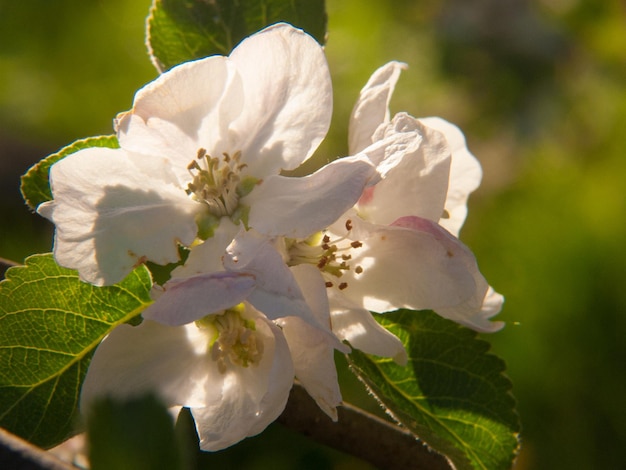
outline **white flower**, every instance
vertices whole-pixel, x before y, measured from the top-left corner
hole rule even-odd
[[[328,68],[322,48],[309,35],[286,24],[278,24],[262,31],[243,41],[229,57],[215,56],[183,64],[168,71],[137,92],[130,112],[119,115],[115,125],[121,149],[88,148],[70,155],[51,167],[50,180],[54,199],[39,206],[38,211],[56,224],[54,254],[60,265],[78,270],[81,279],[99,285],[117,283],[137,265],[148,260],[162,265],[179,260],[178,244],[189,246],[198,238],[208,239],[222,220],[243,221],[258,231],[297,236],[304,230],[319,230],[333,221],[349,206],[373,174],[373,167],[363,159],[350,164],[337,162],[330,171],[321,171],[307,178],[286,178],[278,172],[295,168],[311,155],[327,132],[332,112],[332,92]]]
[[[350,125],[350,152],[366,153],[376,166],[381,178],[376,184],[365,189],[358,203],[322,234],[321,239],[295,240],[287,243],[285,254],[288,264],[312,264],[317,266],[327,286],[334,332],[353,346],[373,354],[392,356],[393,341],[384,349],[363,326],[369,311],[386,312],[402,308],[417,310],[431,309],[445,317],[479,331],[495,331],[503,326],[502,322],[492,322],[488,319],[500,311],[503,299],[488,284],[480,272],[472,252],[456,238],[467,213],[466,204],[469,193],[478,186],[481,176],[480,165],[467,150],[464,139],[458,128],[438,118],[419,120],[401,112],[390,121],[388,107],[390,97],[403,64],[392,62],[378,70],[363,89],[354,109]]]
[[[122,399],[130,398],[156,392],[168,407],[189,407],[195,419],[201,447],[206,450],[218,450],[260,432],[282,412],[293,382],[294,370],[287,344],[279,328],[254,309],[246,305],[242,308],[228,310],[221,314],[209,316],[197,323],[192,323],[179,327],[168,327],[146,319],[138,326],[122,325],[113,330],[98,347],[90,365],[81,392],[81,408],[84,413],[95,399],[103,397]]]
[[[81,409],[86,412],[93,401],[103,397],[126,399],[148,393],[156,393],[169,408],[188,407],[194,418],[202,449],[211,451],[223,449],[245,438],[259,433],[279,416],[286,404],[295,376],[299,378],[307,390],[330,417],[336,420],[336,407],[341,401],[332,351],[334,346],[328,336],[296,317],[283,318],[282,329],[247,302],[181,326],[168,326],[146,319],[138,326],[122,325],[113,330],[98,347],[89,367],[81,392]]]
[[[444,135],[447,151],[437,154],[436,144],[431,144],[431,148],[423,151],[430,152],[428,168],[421,167],[420,177],[428,172],[428,178],[420,178],[420,185],[415,185],[406,177],[406,184],[413,186],[409,192],[404,191],[404,195],[397,200],[403,205],[396,207],[394,214],[389,213],[386,219],[390,223],[395,216],[418,215],[436,221],[457,237],[467,214],[467,200],[471,192],[479,187],[482,176],[482,170],[476,158],[468,151],[464,136],[458,127],[438,117],[419,118],[420,123],[431,129],[438,131]],[[376,70],[361,92],[351,116],[349,130],[349,147],[351,152],[359,152],[377,139],[375,135],[379,127],[390,124],[389,103],[401,71],[407,67],[404,63],[392,61]],[[445,194],[444,213],[431,213],[439,208],[442,194]],[[415,148],[419,147],[421,138],[418,134]],[[399,181],[395,180],[386,184],[390,186]],[[381,192],[382,185],[376,190]],[[412,137],[406,134],[405,139]]]
[[[463,135],[457,127],[439,118],[416,119],[401,112],[390,121],[388,104],[403,64],[393,61],[375,72],[361,92],[353,111],[350,124],[350,151],[355,152],[367,147],[370,151],[365,151],[376,165],[382,178],[377,184],[366,189],[358,204],[334,226],[334,237],[342,236],[362,244],[358,250],[352,250],[351,265],[357,267],[345,271],[344,283],[350,286],[341,292],[353,302],[370,310],[383,312],[399,308],[431,309],[443,316],[480,331],[495,331],[503,327],[503,322],[490,322],[489,318],[500,311],[503,298],[490,287],[478,269],[475,258],[469,249],[456,238],[467,214],[467,200],[470,193],[478,187],[482,174],[479,163],[467,149]],[[386,142],[377,150],[371,151],[377,142]]]

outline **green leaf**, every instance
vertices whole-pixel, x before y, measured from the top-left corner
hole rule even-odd
[[[156,470],[161,469],[176,470],[182,467],[182,456],[174,430],[173,420],[166,407],[153,396],[147,396],[123,402],[118,402],[107,399],[94,403],[88,416],[88,445],[91,470]]]
[[[407,366],[399,366],[390,359],[373,357],[356,350],[348,357],[353,370],[397,420],[432,448],[448,457],[458,469],[484,469],[493,470],[510,469],[519,446],[519,421],[515,409],[515,402],[510,392],[512,383],[503,375],[505,366],[502,360],[488,352],[489,344],[476,338],[476,333],[428,311],[400,310],[396,312],[375,316],[378,322],[401,339],[406,348],[409,358]]]
[[[49,183],[49,170],[52,164],[73,153],[86,148],[95,147],[119,148],[119,144],[116,136],[113,135],[109,136],[101,136],[88,138],[76,141],[58,152],[48,156],[30,168],[26,174],[21,177],[21,191],[24,199],[31,209],[35,210],[38,205],[44,202],[52,199],[52,196]]]
[[[325,41],[327,19],[324,0],[154,0],[147,23],[147,42],[152,62],[161,73],[180,63],[216,54],[228,55],[241,40],[269,25],[279,22],[287,22],[308,32],[322,45]]]
[[[0,426],[42,447],[50,447],[61,442],[71,435],[78,416],[77,407],[81,385],[93,352],[104,336],[116,326],[135,318],[150,302],[151,276],[145,267],[138,268],[119,284],[105,287],[96,287],[80,281],[75,271],[59,267],[50,254],[32,256],[26,259],[25,266],[13,267],[6,271],[6,279],[0,283]]]

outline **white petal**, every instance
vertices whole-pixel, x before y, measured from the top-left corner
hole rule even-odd
[[[438,223],[454,235],[457,236],[465,220],[467,213],[467,201],[470,193],[477,189],[482,179],[482,170],[478,161],[468,150],[464,135],[458,127],[440,118],[435,117],[419,118],[424,124],[444,134],[452,155],[449,183],[445,206],[447,217],[440,219]]]
[[[245,438],[260,433],[283,412],[293,383],[294,371],[287,343],[280,329],[266,320],[257,312],[253,315],[254,310],[247,307],[245,312],[255,321],[256,329],[263,337],[264,350],[261,362],[255,366],[230,368],[222,378],[222,383],[212,384],[207,383],[207,392],[215,399],[206,401],[205,407],[192,407],[191,411],[194,417],[200,440],[201,450],[215,451],[228,447]],[[211,387],[219,387],[222,392],[220,397],[210,392]]]
[[[317,320],[313,315],[305,300],[296,280],[279,253],[268,238],[267,238],[251,230],[239,234],[228,248],[223,260],[225,268],[229,271],[254,275],[256,281],[255,288],[248,297],[248,301],[257,309],[262,311],[270,320],[292,315],[300,316],[313,324],[317,324]]]
[[[234,73],[233,68],[225,57],[212,56],[207,58],[184,63],[169,70],[138,91],[134,100],[132,113],[143,120],[147,128],[164,129],[158,123],[166,122],[171,124],[181,133],[185,134],[188,140],[196,143],[211,153],[220,135],[224,134],[230,118],[240,111],[241,105],[236,110],[233,102],[229,103],[229,115],[221,116],[222,108],[219,104],[225,95],[229,95]],[[176,154],[177,140],[167,139],[167,132],[160,143],[164,145],[163,152]],[[125,123],[119,122],[122,146],[129,145],[132,138],[132,131],[125,136],[123,130]],[[186,162],[181,163],[185,165],[195,157],[196,147]],[[211,132],[201,134],[201,129]]]
[[[201,274],[205,274],[223,271],[222,258],[225,253],[226,249],[240,229],[229,218],[223,217],[213,236],[202,243],[192,248],[184,264],[174,269],[171,274],[171,278],[185,278]]]
[[[287,340],[290,350],[295,369],[295,374],[309,394],[313,397],[318,405],[333,421],[337,421],[337,413],[336,408],[342,401],[334,359],[334,342],[330,340],[328,334],[312,326],[300,318],[296,317],[287,317],[280,320],[280,325]]]
[[[333,289],[328,291],[331,304],[331,315],[333,330],[340,339],[348,341],[351,346],[368,354],[393,358],[399,365],[405,365],[407,361],[407,354],[401,341],[393,334],[377,323],[369,311],[352,302],[339,291]]]
[[[445,317],[479,332],[490,333],[498,331],[504,327],[504,322],[500,321],[489,321],[489,319],[500,312],[504,299],[502,295],[494,291],[493,287],[489,287],[480,309],[470,311],[455,309],[441,309],[437,313]]]
[[[364,157],[349,157],[337,160],[325,166],[311,175],[303,177],[287,177],[276,175],[266,178],[261,185],[253,190],[243,203],[250,206],[249,224],[257,231],[270,236],[280,235],[293,238],[304,238],[327,227],[357,202],[368,182],[377,175],[375,169]]]
[[[159,295],[157,300],[142,313],[143,317],[167,325],[177,326],[198,320],[210,314],[217,313],[237,305],[245,300],[255,288],[255,280],[252,275],[243,273],[222,272],[197,275],[187,278],[179,278],[170,280],[163,286],[164,292]]]
[[[186,188],[187,184],[191,181],[191,176],[187,168],[188,164],[196,158],[199,147],[197,143],[174,124],[157,117],[152,118],[147,122],[142,118],[131,113],[126,113],[119,116],[117,122],[118,138],[121,148],[133,154],[132,159],[138,166],[147,167],[153,167],[158,163],[163,170],[163,174],[156,174],[151,170],[151,174],[165,180],[170,180],[182,188]]]
[[[417,120],[405,114],[397,114],[388,126],[380,129],[376,137],[381,141],[374,145],[379,153],[380,149],[377,144],[383,144],[384,158],[379,163],[369,148],[363,151],[377,163],[377,168],[383,179],[372,188],[368,188],[359,202],[358,211],[365,219],[375,223],[387,225],[402,216],[413,215],[436,221],[442,216],[447,191],[450,167],[450,153],[444,136],[439,132],[426,127]]]
[[[249,173],[259,178],[278,173],[282,169],[292,169],[296,167],[311,155],[325,136],[329,126],[332,112],[332,89],[328,67],[322,47],[311,37],[302,31],[284,23],[272,26],[242,41],[231,54],[229,58],[235,65],[243,83],[244,107],[241,114],[230,126],[231,151],[242,150],[242,160],[248,165]]]
[[[121,325],[114,329],[97,348],[89,366],[81,392],[81,408],[84,413],[95,399],[106,397],[126,399],[149,393],[155,393],[165,402],[166,406],[202,406],[206,400],[206,383],[209,379],[208,372],[211,368],[209,357],[205,354],[210,338],[193,324],[182,327],[168,327],[145,319],[139,326]],[[214,389],[217,394],[216,400],[220,399],[220,389]]]
[[[351,114],[349,128],[349,155],[355,155],[373,142],[372,138],[379,125],[389,121],[389,103],[401,71],[407,67],[404,63],[392,61],[376,70],[361,91]]]
[[[328,290],[325,284],[325,280],[317,267],[309,264],[301,264],[290,268],[302,291],[306,302],[317,320],[317,324],[313,325],[318,331],[322,331],[326,333],[326,337],[325,342],[335,349],[346,354],[350,352],[350,348],[344,344],[333,334],[330,313]]]
[[[475,258],[469,249],[457,239],[433,222],[415,217],[405,217],[395,222],[394,226],[380,227],[372,231],[369,238],[362,240],[363,247],[353,252],[352,265],[359,265],[364,269],[361,275],[352,270],[346,272],[344,277],[349,286],[342,292],[356,303],[371,311],[384,312],[401,308],[408,308],[416,310],[431,309],[443,314],[442,309],[464,310],[468,315],[480,308],[488,286],[477,267]]]
[[[196,211],[202,207],[193,201],[180,188],[154,177],[133,163],[126,152],[119,149],[89,148],[70,155],[52,166],[50,173],[51,186],[54,200],[40,205],[37,212],[56,223],[54,256],[60,265],[78,270],[81,279],[97,285],[112,284],[120,281],[136,266],[146,260],[164,264],[177,261],[179,257],[177,244],[188,245],[194,240],[197,230],[194,218]]]

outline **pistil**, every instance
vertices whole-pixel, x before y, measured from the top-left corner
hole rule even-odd
[[[212,359],[216,362],[219,372],[225,374],[230,366],[246,367],[257,366],[260,362],[263,356],[264,347],[262,338],[256,330],[255,323],[242,317],[241,313],[243,306],[237,307],[225,311],[221,314],[210,315],[195,323],[201,328],[212,328],[216,331],[216,335],[211,344],[209,350]]]

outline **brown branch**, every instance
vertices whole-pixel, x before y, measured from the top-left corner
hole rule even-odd
[[[454,469],[446,458],[432,451],[407,431],[351,405],[345,404],[338,408],[339,419],[336,423],[323,413],[301,385],[296,384],[292,389],[288,403],[278,422],[318,442],[360,458],[381,469],[416,470],[449,470]]]
[[[16,262],[3,258],[0,257],[0,280],[4,279],[5,273],[8,268],[19,265]]]
[[[76,470],[76,467],[70,465],[60,460],[50,453],[43,450],[12,434],[1,428],[0,429],[0,468],[4,469],[19,470]]]

